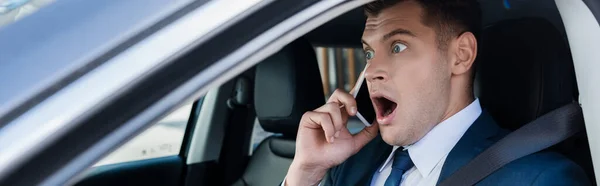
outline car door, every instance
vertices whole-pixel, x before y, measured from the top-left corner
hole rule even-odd
[[[213,125],[223,120],[218,109],[205,111],[202,107],[208,103],[221,103],[230,96],[231,84],[225,83],[276,51],[291,41],[329,20],[366,2],[337,0],[327,1],[306,0],[300,1],[202,1],[182,0],[178,1],[156,0],[99,1],[58,0],[15,22],[3,26],[0,30],[1,85],[5,85],[0,96],[0,185],[60,185],[71,184],[88,185],[123,184],[184,185],[209,184],[220,177],[210,177],[221,148],[223,131]],[[177,108],[195,101],[188,114],[199,118],[189,117],[182,141],[181,150],[176,154],[140,160],[115,163],[88,168],[99,162],[112,151],[119,152],[117,147],[145,130],[152,131],[151,124],[161,122],[161,118]],[[204,96],[202,104],[198,100]]]

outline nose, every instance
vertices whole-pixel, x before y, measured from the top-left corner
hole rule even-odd
[[[370,63],[366,64],[368,65],[365,70],[365,77],[367,81],[371,83],[376,82],[384,82],[388,80],[389,78],[389,76],[387,70],[381,65],[379,64]]]

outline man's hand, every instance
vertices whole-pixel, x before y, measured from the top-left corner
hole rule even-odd
[[[352,135],[346,127],[349,115],[351,116],[355,115],[357,111],[356,102],[352,95],[338,89],[333,94],[329,99],[327,103],[313,111],[306,112],[301,119],[296,142],[296,146],[295,157],[292,164],[289,169],[286,178],[286,185],[316,185],[323,177],[328,169],[342,163],[348,158],[356,153],[377,135],[378,131],[378,125],[376,122],[369,127],[367,127],[357,134]]]

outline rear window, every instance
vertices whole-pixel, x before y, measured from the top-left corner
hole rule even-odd
[[[362,48],[344,48],[322,47],[316,47],[315,49],[317,56],[323,84],[324,94],[327,98],[337,89],[341,89],[346,91],[350,91],[356,82],[356,81],[366,64],[365,57]]]

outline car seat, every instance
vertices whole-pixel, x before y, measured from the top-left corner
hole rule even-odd
[[[314,49],[309,42],[301,38],[295,41],[257,65],[256,70],[254,97],[256,115],[262,127],[265,131],[279,134],[267,138],[259,144],[250,159],[243,176],[233,185],[278,185],[283,180],[292,161],[295,153],[295,140],[300,120],[303,114],[307,111],[313,110],[326,103],[318,64]]]
[[[572,59],[566,38],[549,22],[540,18],[523,18],[502,21],[484,28],[480,42],[480,50],[476,65],[476,72],[475,91],[481,102],[483,108],[489,112],[500,126],[510,130],[514,130],[531,121],[547,113],[564,105],[577,101],[578,93]],[[586,172],[590,179],[594,184],[594,176],[588,142],[584,131],[549,149],[561,153],[581,166]]]

